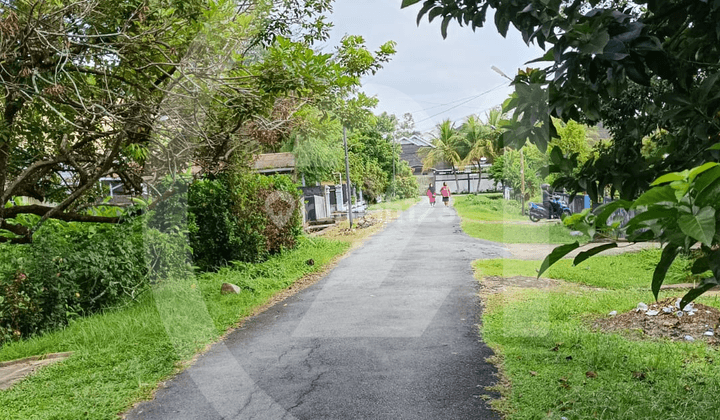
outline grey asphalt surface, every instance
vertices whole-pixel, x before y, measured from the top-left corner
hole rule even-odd
[[[470,238],[461,231],[455,210],[438,204],[434,209],[423,203],[413,207],[345,258],[321,281],[248,321],[157,392],[154,400],[142,403],[127,414],[128,419],[394,419],[499,419],[480,396],[489,393],[483,388],[496,382],[494,367],[485,361],[493,352],[480,341],[477,326],[481,309],[470,263],[475,259],[507,257],[507,252],[495,244]]]

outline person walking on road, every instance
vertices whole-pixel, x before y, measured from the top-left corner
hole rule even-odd
[[[443,198],[442,199],[445,206],[448,206],[449,200],[451,195],[450,190],[446,183],[447,182],[443,182],[443,186],[440,191]]]
[[[435,199],[435,195],[432,184],[430,184],[427,190],[426,194],[429,198],[429,203],[431,207],[434,207],[435,205],[436,200]]]

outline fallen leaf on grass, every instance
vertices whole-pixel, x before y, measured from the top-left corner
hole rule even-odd
[[[586,377],[591,378],[597,378],[597,374],[595,372],[591,371],[587,371],[586,373]]]
[[[644,380],[646,377],[644,372],[633,372],[633,378],[640,380]]]
[[[529,374],[532,376],[536,376],[537,374],[537,372],[533,371],[529,371]]]

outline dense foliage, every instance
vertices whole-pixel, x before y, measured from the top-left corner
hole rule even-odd
[[[196,182],[190,186],[188,194],[188,225],[195,264],[203,270],[214,270],[232,261],[253,262],[261,261],[284,248],[292,248],[302,230],[301,209],[299,204],[300,194],[296,184],[287,177],[278,175],[270,177],[240,172],[236,173],[226,173]]]
[[[680,253],[689,253],[693,247],[695,260],[691,272],[699,277],[700,285],[686,294],[681,307],[713,287],[720,285],[720,235],[717,230],[720,225],[720,165],[715,162],[709,162],[704,165],[680,172],[665,174],[654,181],[651,188],[634,201],[620,200],[608,203],[574,218],[574,227],[592,237],[614,230],[614,237],[624,236],[632,242],[659,241],[666,244],[661,257],[654,270],[652,285],[652,290],[656,298],[670,266]],[[539,274],[580,245],[576,242],[555,249],[544,261]],[[580,253],[573,262],[577,264],[598,253],[617,246],[617,242],[610,242]],[[634,210],[638,213],[624,225],[611,219],[618,210]],[[713,148],[720,149],[720,143]]]
[[[55,221],[47,223],[37,233],[34,243],[25,245],[0,245],[0,342],[25,337],[65,325],[76,316],[87,315],[136,297],[146,289],[150,282],[172,275],[176,276],[187,275],[189,271],[187,240],[181,235],[171,235],[145,226],[148,215],[137,217],[126,223],[115,225]]]
[[[551,63],[547,68],[522,71],[514,78],[515,96],[505,109],[514,111],[508,133],[502,137],[508,145],[522,145],[528,138],[543,150],[556,132],[549,118],[555,117],[565,121],[603,121],[615,140],[597,156],[587,161],[579,172],[572,173],[577,162],[565,155],[566,163],[557,164],[555,169],[567,175],[558,179],[558,184],[579,191],[586,191],[594,199],[609,185],[625,199],[635,199],[661,173],[691,168],[718,157],[717,152],[709,153],[704,151],[719,140],[720,128],[720,42],[720,5],[717,1],[663,0],[624,2],[520,0],[509,2],[493,0],[402,0],[403,7],[423,3],[418,15],[418,23],[426,14],[430,20],[442,18],[441,31],[444,37],[451,21],[476,29],[483,26],[492,8],[496,29],[505,36],[512,24],[528,43],[533,42],[548,52],[536,61]],[[659,143],[664,151],[662,159],[646,158],[641,154],[642,140],[659,128],[665,131]]]
[[[0,107],[0,242],[28,243],[45,219],[116,223],[117,217],[86,214],[84,206],[97,203],[107,193],[97,186],[101,177],[118,176],[127,192],[138,193],[151,184],[194,165],[204,172],[215,172],[239,152],[243,155],[257,150],[260,145],[272,146],[292,129],[295,112],[309,102],[330,109],[343,118],[351,119],[358,113],[366,113],[371,100],[357,91],[363,75],[376,72],[394,52],[393,42],[386,43],[373,53],[367,50],[361,37],[347,35],[331,53],[321,53],[312,44],[327,40],[329,25],[324,19],[332,0],[171,1],[167,2],[74,0],[46,1],[26,0],[5,2],[0,11],[0,79],[4,87]],[[55,205],[35,204],[5,208],[16,196],[29,196]],[[36,225],[28,227],[12,221],[22,213],[42,216]]]

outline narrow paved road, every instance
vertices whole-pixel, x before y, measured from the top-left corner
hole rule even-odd
[[[252,319],[158,391],[154,400],[139,405],[128,414],[128,419],[373,419],[426,419],[437,420],[498,418],[479,395],[488,393],[483,388],[494,383],[494,368],[484,360],[493,353],[479,340],[477,326],[480,309],[470,262],[475,259],[508,256],[503,249],[491,243],[475,240],[462,233],[456,211],[441,205],[431,208],[422,203],[412,208],[346,258],[323,280]]]

